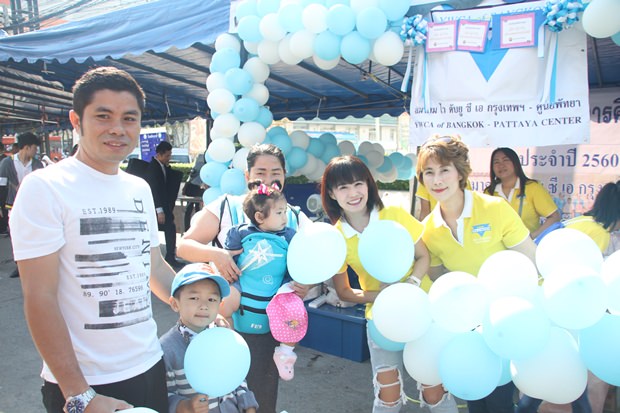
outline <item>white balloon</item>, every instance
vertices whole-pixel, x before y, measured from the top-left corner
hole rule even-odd
[[[579,354],[577,344],[569,332],[558,327],[551,327],[549,339],[543,350],[534,356],[523,360],[511,361],[511,374],[514,382],[518,389],[527,395],[553,403],[560,404],[570,403],[578,398],[586,388],[588,375],[586,367]]]
[[[430,306],[427,295],[421,288],[409,283],[397,283],[389,286],[381,291],[376,298],[372,308],[373,319],[378,330],[387,339],[398,342],[408,342],[421,337],[427,331],[431,324]]]
[[[234,136],[238,131],[240,126],[240,122],[234,114],[230,113],[224,113],[217,117],[214,121],[213,128],[218,130],[221,135],[228,136]]]
[[[430,305],[430,311],[434,321],[443,329],[454,332],[467,332],[480,325],[488,308],[488,302],[486,291],[474,276],[465,272],[455,271],[444,274],[434,282],[429,291],[428,297]]]
[[[620,315],[620,249],[607,257],[603,264],[601,275],[606,287],[607,294],[608,310],[613,314]]]
[[[262,35],[264,39],[269,40],[267,41],[277,42],[284,38],[286,34],[286,30],[280,25],[277,13],[270,13],[261,18],[259,25],[259,30]]]
[[[234,138],[235,134],[231,135],[227,134],[222,131],[221,131],[214,126],[211,130],[210,132],[210,136],[212,140],[221,139],[227,139],[231,141],[232,142],[234,142]]]
[[[221,33],[216,39],[215,43],[215,47],[216,51],[218,51],[224,48],[231,48],[239,53],[241,49],[241,43],[237,37],[231,34],[227,33]]]
[[[340,150],[342,155],[355,155],[356,151],[355,147],[353,143],[349,141],[342,141],[338,143],[338,146]]]
[[[269,90],[264,84],[260,83],[254,83],[250,91],[243,95],[244,98],[250,98],[256,101],[260,107],[266,104],[269,98]]]
[[[249,152],[249,148],[243,147],[236,152],[232,159],[232,164],[233,168],[239,169],[245,171],[247,171],[247,157]]]
[[[218,139],[212,141],[207,149],[207,153],[210,158],[217,162],[226,163],[232,159],[235,153],[235,147],[234,143],[226,139]]]
[[[327,9],[323,4],[312,3],[305,7],[302,13],[302,23],[306,29],[313,33],[319,33],[325,31],[327,28],[326,16],[327,14]]]
[[[620,1],[616,0],[592,0],[588,5],[582,15],[582,22],[584,30],[591,36],[597,38],[603,38],[612,36],[620,31]]]
[[[266,135],[266,131],[264,127],[260,124],[256,122],[247,122],[242,124],[237,134],[239,142],[241,145],[248,148],[256,144],[261,144],[264,140]]]
[[[398,176],[398,170],[393,165],[389,172],[381,173],[379,173],[379,180],[384,183],[390,183],[395,182]]]
[[[577,230],[569,228],[561,228],[551,232],[541,240],[536,250],[536,265],[543,277],[548,278],[557,266],[584,266],[592,268],[596,273],[600,273],[602,267],[603,259],[602,253],[596,243],[587,235]]]
[[[338,65],[340,61],[340,57],[330,60],[326,60],[322,59],[315,54],[313,54],[312,58],[315,65],[321,69],[324,70],[330,70],[334,68]]]
[[[526,256],[520,252],[509,250],[504,250],[496,253],[487,258],[480,268],[478,275],[478,279],[493,298],[496,298],[509,295],[529,299],[533,298],[536,293],[538,286],[538,272],[533,262]]]
[[[255,55],[257,54],[258,46],[258,42],[252,42],[244,41],[243,44],[244,47],[247,52],[251,54]]]
[[[216,89],[208,94],[207,99],[207,103],[210,109],[216,112],[220,115],[231,111],[235,102],[236,102],[236,98],[231,92],[226,89]]]
[[[307,155],[307,159],[306,164],[299,168],[299,172],[303,175],[307,177],[313,173],[316,168],[318,164],[317,162],[318,160],[315,156],[309,153]]]
[[[368,141],[362,141],[358,147],[357,153],[360,155],[365,155],[369,152],[373,150],[373,146],[372,142]]]
[[[308,178],[312,181],[314,182],[316,181],[320,181],[322,178],[322,176],[326,167],[326,163],[322,160],[321,159],[317,159],[317,165],[313,172],[312,172]]]
[[[399,35],[392,31],[387,31],[378,37],[374,43],[372,50],[373,55],[377,62],[385,66],[391,66],[396,64],[401,61],[404,53],[404,44]]]
[[[371,168],[375,168],[380,167],[384,160],[384,155],[374,150],[374,147],[373,150],[372,150],[368,152],[364,155],[368,161],[370,169]]]
[[[456,334],[445,330],[439,327],[436,323],[432,323],[427,332],[419,338],[406,344],[403,353],[404,366],[409,375],[418,382],[430,386],[436,385],[441,383],[441,378],[439,374],[439,359],[441,352],[445,346]]]
[[[373,144],[372,142],[373,150],[379,153],[383,156],[385,155],[385,150],[381,143],[377,142],[374,142]],[[383,160],[382,161],[383,163]]]
[[[264,83],[268,79],[270,72],[269,66],[262,61],[259,57],[252,57],[246,61],[243,67],[253,78],[254,82],[259,83]]]
[[[301,130],[296,130],[291,133],[290,134],[291,141],[293,142],[293,146],[296,146],[306,150],[309,144],[309,142],[310,138],[307,133]]]
[[[269,65],[279,63],[280,59],[278,51],[278,43],[265,40],[263,40],[258,43],[257,52],[258,56],[264,63]]]
[[[208,91],[211,92],[218,89],[226,88],[226,84],[225,77],[224,73],[218,72],[213,72],[206,78],[206,86]]]
[[[278,49],[279,56],[281,61],[289,65],[296,65],[303,59],[292,52],[290,42],[291,36],[289,35],[284,38],[279,42]]]
[[[316,35],[308,30],[304,29],[291,34],[290,45],[291,52],[301,59],[305,59],[311,57],[314,52],[314,40]]]

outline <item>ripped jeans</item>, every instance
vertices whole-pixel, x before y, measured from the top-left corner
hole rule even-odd
[[[404,371],[403,360],[403,351],[389,351],[380,347],[373,341],[369,332],[367,330],[367,338],[372,369],[374,394],[373,413],[395,413],[400,412],[401,408],[406,401],[406,397],[403,387],[403,375]],[[399,390],[400,396],[397,400],[390,402],[383,401],[379,396],[381,389],[392,387],[399,386]],[[389,383],[378,383],[377,375],[384,372],[392,371],[396,370],[397,374],[395,379]]]

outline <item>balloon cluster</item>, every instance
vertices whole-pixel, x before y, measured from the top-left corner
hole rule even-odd
[[[400,37],[406,44],[410,44],[414,46],[423,45],[425,42],[427,37],[426,35],[427,33],[428,23],[420,14],[413,16],[405,19],[401,27]]]
[[[390,66],[401,60],[403,53],[403,45],[397,33],[403,18],[409,9],[410,0],[330,0],[310,2],[286,2],[278,0],[247,0],[240,3],[236,10],[236,16],[238,23],[238,33],[249,53],[256,55],[267,64],[274,64],[280,61],[294,65],[304,59],[311,58],[318,67],[325,70],[335,67],[341,57],[353,64],[358,64],[369,58],[383,65]]]
[[[373,328],[368,329],[375,342],[389,350],[399,350],[395,343],[404,344],[403,358],[406,370],[414,379],[427,385],[443,384],[453,394],[466,400],[475,400],[487,396],[498,386],[512,380],[521,391],[533,397],[560,404],[568,403],[578,398],[586,388],[588,370],[611,385],[620,385],[620,250],[604,260],[597,246],[589,237],[578,231],[570,229],[558,229],[545,237],[537,248],[536,266],[523,254],[508,250],[495,253],[483,263],[477,276],[462,272],[452,272],[442,275],[432,286],[428,295],[414,285],[403,283],[390,285],[379,294],[373,306]],[[545,279],[539,286],[538,271]]]
[[[555,32],[559,32],[570,27],[579,20],[578,14],[582,12],[585,8],[585,6],[581,0],[547,0],[543,12],[546,17],[545,23],[550,30]]]
[[[616,0],[592,0],[587,5],[583,13],[582,20],[584,30],[591,36],[597,38],[616,37],[620,36],[620,19],[617,18],[620,14],[620,3]],[[616,41],[617,45],[620,42]]]

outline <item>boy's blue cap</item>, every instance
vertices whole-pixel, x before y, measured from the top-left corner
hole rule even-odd
[[[220,275],[218,273],[214,266],[210,264],[200,263],[194,263],[187,265],[177,273],[172,283],[171,290],[171,295],[172,297],[179,288],[185,285],[191,284],[197,281],[205,279],[211,279],[217,283],[220,290],[221,298],[227,297],[230,293],[229,283]]]

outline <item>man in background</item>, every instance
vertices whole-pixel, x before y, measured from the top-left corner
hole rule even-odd
[[[165,233],[166,252],[165,259],[172,267],[176,269],[182,266],[176,259],[176,226],[174,220],[174,208],[178,193],[182,174],[178,171],[173,170],[169,165],[172,153],[172,145],[167,141],[162,141],[157,145],[155,154],[148,166],[146,175],[146,179],[151,189],[156,210],[159,229]]]
[[[39,148],[40,142],[39,138],[32,132],[28,132],[17,135],[17,145],[18,151],[12,156],[7,157],[0,161],[0,217],[5,223],[13,205],[19,187],[25,176],[33,171],[44,167],[43,163],[39,160],[34,158]],[[19,277],[19,272],[17,268],[9,277],[14,278]],[[4,228],[7,233],[9,231],[8,221]]]

